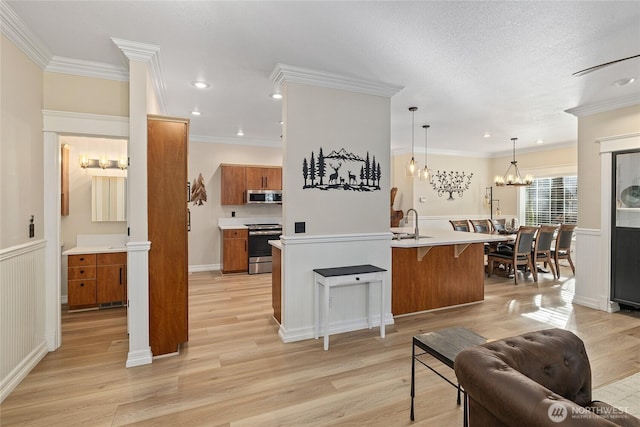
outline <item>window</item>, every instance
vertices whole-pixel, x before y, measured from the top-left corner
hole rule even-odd
[[[529,225],[556,224],[560,223],[577,224],[577,210],[578,206],[577,191],[577,176],[563,176],[565,177],[543,178],[535,179],[531,185],[525,188],[525,224]]]

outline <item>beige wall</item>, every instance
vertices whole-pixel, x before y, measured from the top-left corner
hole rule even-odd
[[[87,113],[117,116],[129,116],[129,83],[125,82],[50,72],[44,72],[44,108],[50,110]]]
[[[421,216],[432,216],[489,215],[489,210],[483,203],[485,188],[490,185],[492,177],[491,166],[489,159],[429,154],[427,163],[433,174],[439,171],[458,172],[468,175],[473,173],[468,190],[464,191],[461,198],[457,193],[453,194],[454,201],[448,200],[450,193],[444,193],[440,197],[430,184],[415,178],[407,177],[405,173],[405,166],[411,158],[411,154],[393,156],[394,172],[392,186],[398,187],[398,193],[394,207],[405,211],[413,206]],[[424,154],[416,153],[415,157],[420,167],[424,167]],[[419,200],[425,198],[424,203]]]
[[[551,148],[544,150],[529,152],[516,152],[516,159],[520,170],[522,174],[531,173],[534,177],[539,178],[565,175],[577,173],[577,146],[570,146],[572,147]],[[519,187],[508,187],[494,187],[494,199],[499,199],[501,208],[504,215],[512,216],[516,215],[517,210]],[[503,176],[509,166],[513,156],[509,156],[499,157],[491,159],[491,174],[488,181],[490,186],[495,175]]]
[[[191,215],[191,231],[189,235],[189,266],[207,266],[221,263],[220,257],[221,249],[221,238],[218,226],[218,218],[230,218],[233,211],[240,218],[264,216],[282,217],[282,205],[261,205],[221,206],[220,199],[221,172],[219,167],[220,163],[235,164],[264,165],[282,165],[282,148],[273,148],[197,142],[189,142],[189,155],[188,176],[191,186],[200,173],[203,177],[207,194],[207,201],[202,205],[189,204]]]
[[[0,250],[43,238],[43,217],[44,207],[42,110],[43,102],[43,72],[12,43],[3,34],[0,38],[0,88],[1,95],[0,154]],[[34,214],[35,236],[32,240],[28,235],[30,217]]]
[[[601,212],[600,199],[601,195],[600,158],[600,145],[594,141],[599,138],[640,132],[640,105],[628,107],[588,116],[579,117],[578,124],[578,135],[579,147],[578,154],[579,176],[578,194],[579,212],[578,224],[580,228],[591,229],[601,229]]]
[[[286,147],[285,152],[283,181],[285,202],[284,207],[284,235],[294,236],[294,222],[306,222],[306,235],[324,235],[348,233],[366,233],[388,231],[389,222],[390,154],[389,148],[390,132],[390,98],[287,82],[284,87],[285,95],[283,110]],[[321,146],[325,155],[343,148],[364,158],[368,152],[371,159],[375,156],[376,162],[380,163],[382,172],[380,190],[370,191],[358,191],[338,189],[322,190],[316,188],[302,189],[305,183],[302,172],[303,159],[309,159],[312,152],[317,156]],[[359,178],[361,162],[344,162],[338,173],[347,181],[349,170]],[[333,171],[327,163],[327,173],[324,179],[325,184]],[[337,164],[333,159],[330,163]]]
[[[69,173],[69,215],[61,217],[61,225],[60,235],[61,241],[64,245],[63,250],[67,250],[76,246],[76,235],[81,234],[127,234],[127,222],[92,222],[91,197],[92,186],[91,181],[92,174],[100,175],[105,173],[100,169],[82,169],[79,164],[80,154],[87,153],[90,159],[98,158],[101,152],[107,153],[108,158],[116,160],[121,154],[126,156],[126,141],[84,137],[64,136],[60,138],[60,143],[68,145],[70,162]]]

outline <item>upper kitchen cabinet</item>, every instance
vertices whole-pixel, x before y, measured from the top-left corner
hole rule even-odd
[[[255,167],[251,166],[246,168],[246,190],[282,190],[282,171],[281,167]]]
[[[246,199],[246,167],[234,165],[221,165],[221,205],[241,205],[245,203]]]
[[[221,165],[221,205],[242,205],[247,203],[246,194],[248,190],[282,190],[282,168],[278,166],[256,166],[234,165]]]

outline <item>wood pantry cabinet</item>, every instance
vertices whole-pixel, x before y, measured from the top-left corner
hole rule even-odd
[[[178,352],[180,345],[188,341],[188,218],[187,172],[189,120],[155,116],[148,116],[147,174],[148,184],[148,238],[151,243],[149,254],[149,340],[153,356]]]
[[[227,229],[223,230],[222,267],[222,272],[225,273],[248,272],[248,229]]]
[[[246,203],[246,190],[282,190],[282,168],[278,166],[257,166],[235,165],[223,165],[221,167],[221,205],[241,205]]]
[[[103,308],[113,306],[121,306],[126,304],[126,278],[127,256],[126,251],[116,253],[105,253],[69,255],[68,260],[68,302],[70,310],[93,308]]]

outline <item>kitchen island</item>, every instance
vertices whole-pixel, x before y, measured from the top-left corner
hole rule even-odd
[[[441,230],[426,230],[421,232],[419,239],[411,238],[395,239],[391,241],[392,255],[392,305],[391,310],[394,316],[477,302],[484,300],[484,243],[506,241],[508,236]],[[396,236],[406,237],[414,230],[407,228],[392,229]]]

